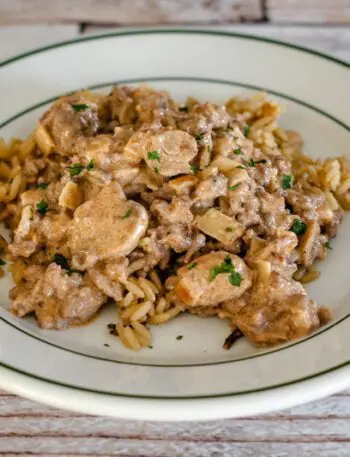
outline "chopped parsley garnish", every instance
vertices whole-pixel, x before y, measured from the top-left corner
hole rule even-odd
[[[148,346],[149,349],[153,349],[153,346],[151,345]]]
[[[245,169],[245,167],[241,165],[240,165],[235,168],[237,169]]]
[[[159,151],[155,150],[153,151],[148,152],[148,159],[153,160],[158,160],[156,161],[160,162],[160,156]]]
[[[159,171],[160,173],[159,167],[154,167],[154,169],[155,173],[159,174]]]
[[[330,243],[329,239],[324,245],[327,249],[332,250],[333,250],[333,249],[330,244]]]
[[[44,215],[45,215],[48,210],[48,202],[44,200],[42,200],[36,205],[36,209],[39,214]]]
[[[70,268],[68,261],[66,257],[59,253],[56,253],[53,258],[53,261],[63,269],[66,270],[67,274],[70,276],[74,273],[83,274],[83,272],[79,270],[73,269]]]
[[[179,107],[179,111],[182,112],[186,112],[187,114],[188,110],[188,106],[184,105],[186,106],[183,106]]]
[[[129,208],[122,217],[122,219],[124,219],[129,218],[132,212],[131,208],[130,210]]]
[[[69,173],[70,171],[70,176],[73,177],[78,175],[82,172],[85,167],[82,164],[78,163],[73,163],[72,165],[68,167]]]
[[[282,177],[282,188],[285,189],[291,188],[292,184],[292,175],[287,175],[283,174]]]
[[[89,106],[85,104],[73,104],[72,107],[74,110],[74,111],[79,112],[83,111],[89,108]]]
[[[307,225],[305,223],[298,219],[296,219],[293,224],[291,228],[291,231],[298,235],[304,235],[307,229]]]
[[[249,134],[250,132],[250,127],[246,124],[243,129],[243,133],[246,138]]]
[[[178,335],[176,338],[176,340],[182,340],[183,339],[183,335]]]
[[[94,168],[94,163],[93,159],[91,159],[86,167],[87,170],[89,171]]]
[[[228,227],[225,228],[225,231],[228,232],[233,232],[233,227],[228,226]]]
[[[248,163],[249,166],[251,167],[255,167],[256,164],[264,164],[268,161],[264,159],[255,161],[252,159],[250,159]]]
[[[229,275],[229,279],[230,283],[234,286],[239,286],[241,283],[241,275],[237,272],[236,272],[230,256],[226,256],[224,260],[219,266],[215,267],[212,268],[210,274],[210,279],[211,281],[215,279],[216,278],[218,274],[224,273],[228,273]]]
[[[233,149],[235,150],[233,151],[235,155],[241,155],[242,153],[242,149],[240,148],[235,148],[237,149]]]
[[[236,190],[241,184],[242,183],[238,183],[232,186],[229,186],[229,190],[232,191]]]
[[[67,258],[61,254],[57,253],[54,256],[53,261],[62,268],[66,270],[70,270],[70,266],[69,266]]]
[[[40,189],[44,190],[48,187],[48,183],[41,183],[37,185],[37,188]]]
[[[191,263],[188,267],[188,270],[190,270],[196,267],[197,266],[197,262],[195,262]]]
[[[229,279],[230,283],[234,286],[240,286],[241,282],[241,275],[237,272],[232,272],[231,274],[230,272]]]
[[[200,169],[198,165],[197,165],[193,165],[191,166],[191,170],[195,175]]]
[[[195,134],[195,138],[197,141],[201,141],[203,138],[205,133],[203,132],[200,133],[196,135]]]
[[[0,266],[2,266],[6,265],[6,262],[4,260],[0,259]]]

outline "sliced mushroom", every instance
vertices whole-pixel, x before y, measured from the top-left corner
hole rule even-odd
[[[175,293],[178,299],[189,307],[200,306],[215,306],[225,301],[239,298],[252,284],[252,273],[243,260],[237,256],[223,251],[218,251],[202,256],[198,258],[191,264],[178,270],[179,281],[175,288]],[[230,280],[230,272],[221,272],[214,277],[212,274],[214,270],[221,266],[228,257],[231,261],[235,272],[240,275],[240,283],[234,286]]]
[[[183,131],[177,130],[168,130],[152,135],[146,142],[144,148],[144,158],[148,166],[160,174],[168,177],[180,174],[190,173],[191,169],[190,164],[191,160],[197,155],[198,149],[196,140],[189,134]]]
[[[72,253],[72,267],[80,270],[92,267],[98,261],[105,260],[127,255],[136,247],[140,239],[144,234],[148,225],[148,215],[146,209],[141,205],[131,200],[127,201],[122,192],[120,186],[114,184],[104,188],[95,198],[80,205],[75,212],[70,231],[69,247]]]

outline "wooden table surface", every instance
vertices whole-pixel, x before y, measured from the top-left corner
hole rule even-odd
[[[319,401],[278,413],[251,418],[217,421],[213,422],[177,423],[134,422],[82,415],[56,410],[0,391],[0,456],[58,456],[63,457],[104,456],[137,457],[350,457],[350,395],[349,391]],[[350,26],[288,26],[264,24],[225,26],[220,29],[257,34],[278,38],[330,53],[343,59],[350,60]],[[0,60],[27,49],[78,36],[83,28],[76,25],[26,25],[0,27]],[[107,30],[94,27],[85,27],[84,33],[94,33]]]

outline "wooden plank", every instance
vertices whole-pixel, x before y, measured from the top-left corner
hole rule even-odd
[[[58,21],[126,24],[151,24],[182,23],[233,22],[243,20],[257,20],[262,18],[262,8],[260,0],[178,0],[137,0],[133,1],[127,0],[59,0],[13,0],[0,2],[0,24],[10,24],[32,22],[53,22]]]
[[[350,443],[329,442],[325,443],[290,443],[286,442],[272,443],[255,443],[237,442],[233,443],[223,442],[205,443],[197,441],[181,441],[135,440],[120,440],[112,438],[93,438],[89,437],[77,438],[63,438],[51,437],[47,439],[27,436],[22,438],[16,437],[0,438],[0,453],[11,453],[17,456],[27,453],[43,456],[52,455],[67,456],[94,456],[145,457],[265,457],[350,457]]]
[[[250,420],[259,420],[263,418],[267,420],[280,419],[304,419],[308,418],[315,419],[319,418],[340,419],[350,419],[350,395],[333,396],[314,402],[303,405],[287,410],[271,414],[249,419]],[[85,415],[52,408],[20,397],[8,395],[0,395],[0,417],[49,417],[53,418],[60,417],[89,417]],[[116,421],[116,427],[119,427],[118,421]]]
[[[273,22],[296,23],[310,23],[341,24],[350,23],[350,4],[349,0],[266,0],[267,11],[268,19]]]
[[[124,421],[100,417],[5,417],[0,419],[0,437],[13,436],[24,437],[28,436],[35,437],[77,438],[81,437],[108,438],[114,438],[120,440],[137,440],[141,437],[145,440],[172,441],[176,442],[185,441],[208,442],[244,442],[248,443],[259,442],[282,442],[286,441],[299,443],[306,442],[350,442],[350,420],[325,418],[309,419],[274,418],[264,419],[239,419],[220,421],[198,422],[191,423],[185,422],[172,423],[154,422]]]
[[[0,27],[0,60],[5,59],[15,54],[23,52],[39,46],[43,46],[54,43],[54,42],[73,38],[77,36],[80,28],[76,25],[33,25],[31,26],[8,26]]]
[[[237,25],[215,26],[206,26],[205,29],[216,30],[222,30],[261,36],[272,38],[285,41],[331,54],[336,57],[350,61],[350,27],[346,26],[331,26],[327,27],[321,26],[295,26],[263,24],[235,24]],[[107,27],[88,26],[83,33],[102,33],[108,31],[117,31],[119,28]],[[196,28],[202,28],[197,26]]]

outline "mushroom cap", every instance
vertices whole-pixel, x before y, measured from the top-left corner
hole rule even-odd
[[[186,132],[179,130],[166,130],[152,135],[145,143],[143,152],[145,161],[150,168],[157,171],[160,175],[168,177],[174,176],[191,172],[191,168],[190,163],[198,153],[197,143],[194,137]]]
[[[84,269],[92,267],[96,262],[120,256],[125,256],[135,249],[140,239],[144,234],[148,225],[148,215],[146,209],[140,204],[131,200],[126,200],[119,185],[114,184],[104,188],[95,198],[84,203],[78,207],[74,214],[73,220],[70,228],[69,245],[72,255],[72,262],[73,268]]]

